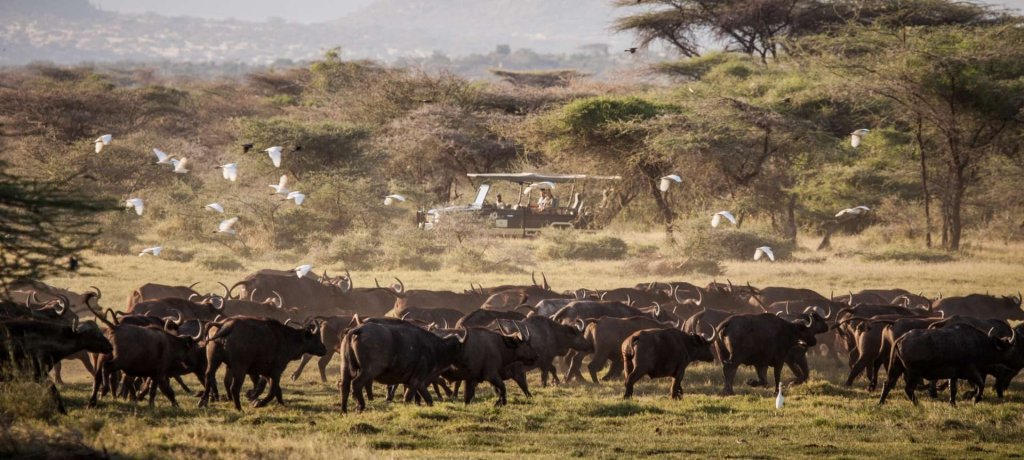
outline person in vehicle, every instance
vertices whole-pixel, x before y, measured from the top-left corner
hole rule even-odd
[[[503,202],[502,195],[497,193],[495,205],[497,209],[504,209],[508,206]]]
[[[549,189],[541,189],[541,193],[537,203],[537,212],[544,212],[549,211],[553,207],[554,203],[552,195]]]

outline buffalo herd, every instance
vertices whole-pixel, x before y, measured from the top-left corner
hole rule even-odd
[[[809,378],[808,353],[820,353],[849,368],[847,387],[864,375],[869,391],[877,388],[880,371],[885,370],[879,405],[902,378],[906,394],[915,405],[919,386],[935,397],[944,387],[955,406],[959,379],[970,383],[968,397],[981,400],[988,375],[999,398],[1024,365],[1024,330],[1007,322],[1024,320],[1020,296],[973,295],[932,299],[901,289],[875,289],[826,296],[809,289],[712,282],[703,287],[685,282],[653,282],[605,290],[589,289],[553,290],[545,276],[526,285],[477,286],[461,291],[406,289],[404,282],[358,288],[348,272],[340,276],[267,269],[255,273],[214,293],[199,293],[193,286],[142,285],[130,295],[125,306],[106,307],[99,288],[80,294],[32,280],[13,282],[0,306],[0,380],[31,379],[48,383],[60,411],[65,410],[58,391],[61,360],[79,359],[94,378],[89,406],[98,405],[103,397],[155,400],[158,390],[173,406],[178,404],[173,385],[198,396],[200,406],[227,399],[240,411],[245,381],[252,385],[243,396],[255,407],[284,402],[282,383],[287,365],[300,361],[290,380],[298,379],[309,360],[316,359],[321,381],[328,381],[328,364],[339,354],[341,411],[348,411],[350,397],[362,411],[376,383],[383,384],[389,400],[399,391],[404,401],[431,405],[435,398],[473,400],[479,383],[488,383],[497,393],[496,405],[507,404],[506,381],[511,380],[529,398],[526,374],[538,369],[542,385],[574,381],[598,383],[622,377],[626,399],[640,379],[671,377],[670,397],[680,399],[686,368],[695,361],[720,363],[723,375],[721,394],[733,394],[738,367],[751,366],[757,376],[746,384],[767,387],[770,369],[774,388],[781,392],[783,368],[789,368],[797,385]],[[191,374],[199,385],[194,393],[184,381]]]

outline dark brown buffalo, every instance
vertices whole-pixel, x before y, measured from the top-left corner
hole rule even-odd
[[[658,303],[665,303],[671,301],[672,297],[662,292],[656,290],[650,291],[646,289],[626,288],[615,289],[598,292],[598,299],[605,301],[618,301],[636,307],[648,307]]]
[[[774,303],[787,301],[810,300],[827,302],[831,300],[812,290],[803,288],[777,287],[767,287],[758,289],[755,294],[750,297],[749,304],[753,307],[762,308],[766,308]]]
[[[171,298],[146,300],[135,305],[125,313],[132,315],[144,315],[160,317],[174,317],[179,314],[185,319],[197,319],[205,321],[215,320],[219,316],[224,316],[223,311],[226,299],[219,297],[213,297],[201,302],[197,302],[179,298]]]
[[[555,358],[565,356],[569,353],[592,352],[591,344],[584,338],[581,330],[582,322],[571,326],[558,323],[544,316],[533,315],[518,323],[529,334],[532,347],[537,353],[538,357],[534,366],[525,366],[529,369],[535,367],[541,370],[542,386],[547,386],[549,373],[556,384],[559,383],[557,371],[554,365]]]
[[[697,298],[693,301],[696,305],[713,309],[729,311],[736,313],[756,313],[764,311],[763,307],[755,302],[751,304],[751,300],[750,292],[755,292],[753,287],[748,287],[743,290],[732,288],[731,284],[723,289],[717,284],[713,283],[708,289],[697,289],[696,294]],[[688,299],[679,296],[678,289],[675,297],[678,303]]]
[[[455,324],[463,317],[464,313],[458,310],[447,308],[440,308],[408,307],[400,310],[394,309],[387,314],[386,317],[397,318],[425,325],[433,323],[440,327],[444,327]]]
[[[780,388],[782,368],[796,347],[811,347],[817,343],[815,335],[828,331],[827,321],[816,313],[811,312],[804,315],[803,321],[791,322],[770,314],[748,315],[733,315],[720,324],[717,329],[718,343],[721,355],[725,380],[723,394],[732,394],[736,371],[740,365],[753,365],[757,372],[758,380],[749,383],[756,385],[767,385],[767,368],[772,367],[776,388]]]
[[[456,360],[452,369],[441,374],[449,382],[465,381],[464,400],[465,405],[471,403],[475,395],[476,386],[482,382],[489,382],[494,388],[498,397],[494,406],[501,406],[507,404],[507,390],[503,380],[507,378],[515,378],[515,373],[522,372],[518,367],[533,365],[539,357],[530,342],[530,334],[517,327],[515,332],[504,332],[500,333],[484,328],[464,328],[464,337]],[[529,390],[521,383],[527,395]]]
[[[366,409],[363,393],[367,393],[374,381],[388,385],[404,385],[410,390],[405,397],[408,403],[417,393],[428,405],[432,405],[432,398],[427,387],[438,378],[440,374],[455,364],[462,350],[462,337],[441,338],[408,322],[390,318],[390,321],[366,322],[348,331],[342,341],[340,352],[342,358],[340,387],[342,412],[348,412],[348,398],[354,394],[359,411]]]
[[[554,316],[559,311],[570,303],[579,300],[574,298],[567,298],[563,299],[548,299],[539,301],[531,309],[534,313],[541,316],[550,317]]]
[[[938,328],[951,326],[957,324],[967,324],[983,330],[990,330],[994,334],[1002,337],[1011,336],[1014,332],[1009,324],[1002,320],[990,319],[983,319],[961,316],[954,316],[933,322],[927,328]],[[1013,367],[1007,362],[993,365],[979,366],[983,378],[992,375],[996,379],[994,388],[998,397],[1002,398],[1006,389],[1020,371],[1021,367]]]
[[[28,318],[0,320],[0,381],[27,376],[42,382],[54,364],[78,352],[106,353],[112,351],[112,346],[95,323],[91,321],[79,323],[76,319],[69,324]],[[50,389],[60,413],[66,413],[62,398],[54,385]],[[14,370],[9,374],[5,373]]]
[[[150,378],[153,384],[150,389],[149,405],[153,406],[158,388],[174,407],[178,406],[169,378],[188,373],[201,373],[204,361],[201,357],[202,352],[196,341],[197,337],[182,337],[156,327],[144,327],[127,324],[116,325],[108,323],[107,337],[113,347],[112,352],[101,354],[97,359],[96,371],[94,377],[93,391],[89,401],[89,407],[96,407],[100,387],[109,386],[116,394],[117,386],[112,381],[116,372],[121,372],[130,377]]]
[[[319,334],[327,352],[318,360],[317,364],[322,382],[327,382],[326,369],[334,355],[338,353],[343,336],[350,328],[355,326],[357,317],[353,315],[336,315],[328,317],[318,317],[320,324]],[[291,380],[297,380],[307,363],[312,359],[313,355],[305,354],[302,358],[297,368],[291,376]]]
[[[907,294],[895,297],[890,303],[894,305],[899,305],[909,309],[928,310],[929,312],[932,308],[933,301],[921,295]]]
[[[129,309],[136,304],[146,300],[169,298],[191,299],[195,296],[201,296],[193,288],[200,283],[196,282],[189,286],[175,286],[153,283],[147,283],[134,290],[129,296],[126,309]]]
[[[482,327],[486,327],[498,320],[506,320],[519,321],[526,318],[523,314],[513,311],[504,311],[485,309],[482,308],[466,314],[459,319],[455,324],[456,328]]]
[[[963,297],[949,297],[937,300],[932,304],[932,310],[943,312],[947,318],[956,315],[987,319],[1018,320],[1024,320],[1024,312],[1021,308],[1021,296],[1019,292],[1016,297],[1010,296],[1004,296],[1000,297],[980,294],[973,294]]]
[[[249,298],[254,291],[260,295],[270,295],[276,291],[283,299],[283,308],[298,308],[308,316],[328,316],[350,312],[356,312],[362,315],[379,316],[384,315],[396,303],[396,293],[390,288],[354,288],[351,276],[330,277],[326,272],[318,277],[310,273],[305,277],[299,279],[293,271],[269,270],[259,271],[234,284],[229,290],[230,296],[235,296],[235,290],[241,288],[236,298]]]
[[[559,323],[572,326],[576,324],[580,320],[594,319],[604,317],[631,317],[644,316],[644,312],[617,301],[596,301],[585,300],[581,301],[575,301],[568,304],[550,318]]]
[[[215,335],[207,341],[206,352],[208,363],[205,379],[206,389],[199,405],[203,406],[208,402],[210,388],[216,385],[215,377],[221,363],[226,364],[232,387],[227,390],[237,410],[241,410],[240,392],[245,376],[255,379],[262,376],[270,386],[266,398],[252,402],[254,407],[263,407],[273,399],[284,406],[281,384],[282,375],[289,362],[299,359],[305,354],[323,356],[327,352],[319,335],[319,327],[316,321],[299,330],[272,319],[237,317],[226,320]]]
[[[85,304],[85,294],[80,294],[70,290],[52,286],[37,280],[21,279],[17,279],[7,286],[11,301],[20,304],[25,304],[31,296],[33,304],[41,303],[43,304],[58,300],[65,297],[69,302],[68,306],[76,313],[85,313],[88,311]]]
[[[419,290],[415,289],[396,293],[397,297],[393,306],[394,311],[400,312],[408,308],[416,307],[423,308],[446,308],[456,310],[464,314],[478,309],[487,300],[488,296],[477,293],[459,293],[450,291]]]
[[[711,341],[700,336],[686,333],[674,328],[664,329],[659,328],[637,331],[625,339],[621,345],[622,360],[624,364],[625,391],[623,397],[627,399],[632,396],[635,383],[645,376],[653,378],[673,377],[670,393],[672,399],[680,399],[682,395],[681,385],[686,369],[691,362],[698,361],[712,362],[714,358],[711,349]]]
[[[50,301],[39,301],[40,291],[31,291],[21,305],[12,302],[0,301],[0,319],[30,318],[55,321],[70,324],[79,318],[77,313],[72,308],[72,301],[59,290],[52,290],[53,294],[49,295]],[[81,362],[86,371],[91,374],[95,371],[87,351],[80,351],[67,357],[68,360],[76,360]],[[61,373],[62,363],[57,361],[52,367],[54,382],[59,385],[63,384]],[[85,306],[93,297],[98,297],[99,293],[98,289],[94,292],[89,292],[81,296],[80,302]]]
[[[966,379],[976,388],[974,396],[975,402],[981,401],[985,384],[981,367],[1001,364],[1018,368],[1024,367],[1024,342],[1017,340],[1017,329],[1013,329],[1010,337],[999,337],[992,329],[985,331],[968,324],[956,324],[936,329],[918,329],[909,331],[896,341],[892,351],[891,366],[879,400],[880,405],[884,403],[889,393],[901,376],[905,379],[905,393],[916,406],[917,402],[915,391],[921,380],[949,379],[950,405],[956,405],[957,379]]]
[[[623,341],[637,331],[648,329],[668,328],[672,325],[664,324],[649,317],[640,317],[620,318],[604,317],[595,320],[586,326],[584,333],[584,339],[591,345],[593,352],[587,367],[592,381],[598,383],[597,373],[610,361],[612,365],[602,379],[606,381],[622,374],[623,367],[622,354],[622,347]],[[576,368],[582,364],[585,354],[579,353],[572,360],[571,367]]]

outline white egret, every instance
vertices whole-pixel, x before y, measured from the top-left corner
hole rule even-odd
[[[834,216],[838,218],[848,215],[855,216],[859,216],[870,212],[870,208],[862,205],[852,208],[843,209]]]
[[[154,247],[146,248],[141,251],[138,255],[141,257],[146,255],[159,256],[163,248],[159,246]]]
[[[713,215],[711,222],[712,227],[717,228],[721,223],[723,217],[734,225],[736,225],[737,221],[735,217],[728,211],[719,211]]]
[[[216,233],[224,233],[234,235],[236,234],[236,230],[232,227],[238,222],[239,218],[238,217],[234,217],[229,219],[221,221],[219,225],[218,229]]]
[[[171,160],[172,156],[156,148],[151,149],[157,158],[156,165],[167,165],[172,164]]]
[[[313,266],[309,264],[304,264],[294,268],[293,270],[296,274],[298,278],[303,278],[312,270]]]
[[[181,158],[180,160],[176,159],[170,160],[174,167],[173,172],[179,174],[185,174],[189,172],[188,165],[188,158]]]
[[[130,198],[125,201],[125,207],[130,209],[133,208],[138,216],[144,215],[143,214],[145,206],[143,200],[139,198]]]
[[[780,383],[778,386],[778,393],[775,402],[775,406],[777,410],[781,410],[783,408],[784,404],[784,398],[782,390],[782,386]]]
[[[284,200],[293,200],[297,206],[301,206],[307,196],[301,192],[297,191],[290,191]]]
[[[214,211],[220,213],[224,213],[224,207],[220,204],[216,202],[204,206],[204,209]]]
[[[856,130],[851,133],[851,146],[855,148],[859,146],[863,137],[868,134],[871,130],[862,128]]]
[[[99,137],[94,141],[95,147],[95,151],[97,154],[101,152],[105,146],[110,144],[112,141],[112,134],[106,134]]]
[[[283,147],[279,146],[274,146],[264,150],[266,151],[275,167],[280,167]]]
[[[682,180],[680,176],[675,174],[662,177],[659,184],[659,190],[662,192],[668,192],[671,182],[681,183]]]
[[[389,206],[393,204],[397,201],[398,202],[402,202],[406,201],[406,197],[396,194],[392,194],[384,197],[384,204]]]
[[[217,167],[214,169],[221,169],[223,178],[233,182],[237,181],[238,174],[237,167],[237,163],[229,163]]]
[[[766,255],[768,259],[773,262],[775,261],[775,257],[773,252],[771,248],[767,246],[763,246],[756,249],[754,256],[755,261],[759,260]]]
[[[289,189],[287,188],[288,180],[287,175],[281,175],[278,184],[272,184],[268,185],[276,191],[271,195],[278,194],[287,196]]]

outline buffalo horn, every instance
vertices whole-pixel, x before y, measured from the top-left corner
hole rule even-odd
[[[347,281],[349,285],[349,289],[353,288],[354,286],[354,282],[350,273],[348,269],[346,269],[345,272],[345,278]]]
[[[98,287],[94,286],[90,286],[90,288],[96,292],[96,296],[97,300],[101,298],[102,298],[102,293],[100,289]]]
[[[661,312],[661,308],[660,303],[656,302],[654,302],[655,308],[655,318],[661,317],[660,316]]]
[[[218,284],[223,287],[225,293],[224,296],[225,298],[229,299],[233,298],[231,296],[230,288],[223,283],[218,281],[217,284]]]
[[[393,287],[396,293],[404,293],[405,291],[405,287],[403,282],[397,277],[395,277],[395,280],[398,281],[398,285]]]
[[[531,279],[534,287],[539,287],[536,281],[535,276],[535,271],[533,272],[531,272]]]
[[[727,283],[729,288],[729,292],[734,294],[735,292],[735,290],[732,283],[730,279],[727,279]]]
[[[849,306],[853,306],[854,298],[854,293],[853,295],[852,291],[848,291],[849,293],[849,297],[848,304]]]
[[[200,283],[201,282],[195,282],[188,286],[188,289],[194,291],[194,287]]]
[[[72,318],[72,323],[71,325],[72,331],[77,332],[79,327],[79,320],[77,316]]]
[[[198,297],[199,297],[199,294],[195,293],[194,293],[190,295],[189,296],[187,300],[191,302],[193,298]]]
[[[602,301],[604,301],[606,296],[609,293],[606,291],[602,293],[599,298]]]
[[[381,287],[377,278],[375,277],[374,279],[376,287],[377,288],[381,288]]]
[[[275,304],[276,308],[281,309],[283,308],[283,297],[275,290],[271,292],[273,292],[276,298],[276,300]]]
[[[582,318],[577,318],[576,324],[576,328],[582,333],[585,329],[585,323]]]
[[[211,303],[212,307],[216,310],[222,310],[224,307],[224,299],[219,297],[213,297]]]
[[[31,291],[29,295],[27,296],[25,304],[26,308],[32,309],[32,304],[37,303],[36,295],[36,291]]]
[[[172,321],[174,324],[179,326],[182,324],[183,320],[183,316],[181,311],[176,309],[172,309],[176,314],[176,319]]]
[[[468,335],[468,330],[464,328],[461,328],[461,329],[455,332],[455,336],[460,343],[464,343]]]
[[[550,285],[547,280],[544,272],[542,272],[543,288],[546,290],[550,290]]]
[[[258,289],[253,289],[250,293],[249,301],[251,302],[255,302],[255,294]]]
[[[788,300],[785,305],[785,313],[788,315],[790,315],[790,304]]]

